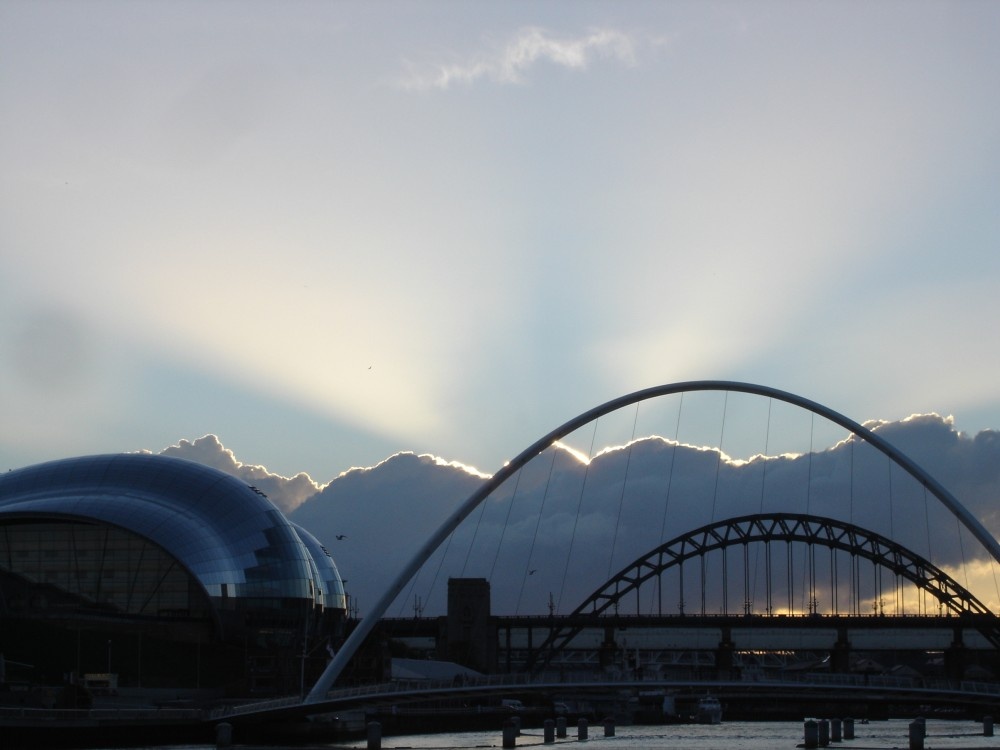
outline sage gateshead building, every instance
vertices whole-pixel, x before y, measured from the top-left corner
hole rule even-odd
[[[310,533],[288,521],[263,492],[225,473],[186,460],[150,454],[116,454],[63,459],[0,474],[0,648],[8,682],[15,680],[48,685],[103,675],[109,688],[212,688],[230,695],[290,693],[320,672],[342,635],[347,605],[342,581],[331,555]]]

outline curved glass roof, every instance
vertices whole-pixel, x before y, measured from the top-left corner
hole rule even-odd
[[[318,589],[335,595],[324,605],[337,607],[335,592],[344,592],[336,567],[327,554],[318,555],[312,545],[323,550],[314,537],[306,544],[297,530],[263,494],[228,474],[187,460],[152,454],[115,454],[63,459],[0,474],[0,523],[6,518],[68,518],[89,519],[123,527],[158,544],[188,568],[212,597],[317,599]]]
[[[341,577],[333,559],[326,548],[309,532],[298,524],[292,523],[300,538],[310,552],[317,569],[316,573],[318,578],[325,583],[321,590],[323,598],[322,602],[325,607],[336,609],[347,609],[346,597]]]

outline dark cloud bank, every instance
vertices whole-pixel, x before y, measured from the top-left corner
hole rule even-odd
[[[389,613],[410,616],[418,599],[429,615],[443,606],[448,576],[482,576],[491,580],[496,611],[541,614],[553,603],[561,613],[570,611],[613,573],[658,545],[699,526],[735,516],[761,512],[807,512],[849,522],[890,537],[961,579],[969,563],[986,558],[979,544],[919,484],[870,445],[853,439],[812,454],[733,462],[712,451],[651,436],[601,453],[588,464],[560,447],[544,452],[504,485],[472,515],[422,571]],[[261,489],[295,521],[311,531],[329,548],[363,614],[424,541],[486,479],[463,466],[430,456],[401,452],[370,468],[354,468],[320,486],[304,473],[288,479],[240,461],[212,435],[162,451],[222,469]],[[983,431],[973,437],[958,432],[949,419],[928,415],[869,425],[939,481],[995,535],[1000,529],[1000,431]],[[729,611],[742,609],[745,597],[753,599],[753,611],[763,610],[761,550],[756,547],[752,591],[745,594],[742,573],[731,574]],[[664,612],[678,609],[678,594],[664,594]],[[874,598],[872,573],[865,572],[864,597]],[[654,607],[654,593],[630,607]],[[701,605],[688,590],[688,612]],[[783,551],[775,563],[775,578],[784,565]],[[707,575],[720,575],[722,563],[716,561]],[[711,612],[723,607],[712,593]],[[985,600],[992,593],[973,591]],[[848,580],[846,568],[837,575]]]

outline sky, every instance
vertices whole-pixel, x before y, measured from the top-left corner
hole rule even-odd
[[[940,412],[965,433],[1000,427],[998,323],[1000,319],[1000,47],[1000,5],[988,2],[669,2],[61,2],[0,0],[0,463],[10,468],[73,455],[162,448],[213,433],[242,459],[289,477],[301,471],[324,483],[353,466],[372,466],[398,450],[435,454],[491,473],[537,438],[593,406],[644,387],[685,380],[722,379],[759,383],[799,394],[861,421]]]

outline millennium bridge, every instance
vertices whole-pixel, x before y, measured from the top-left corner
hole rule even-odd
[[[484,481],[420,547],[348,636],[315,684],[293,697],[216,709],[210,721],[257,722],[414,704],[483,707],[507,696],[545,701],[711,692],[750,711],[787,700],[813,700],[819,705],[933,707],[991,714],[1000,709],[1000,684],[994,678],[1000,643],[995,571],[1000,544],[952,493],[880,432],[813,401],[765,386],[723,381],[693,381],[640,390],[591,409],[542,437]],[[394,680],[386,667],[364,674],[359,663],[392,645],[414,658],[449,661],[471,668],[444,680]]]

